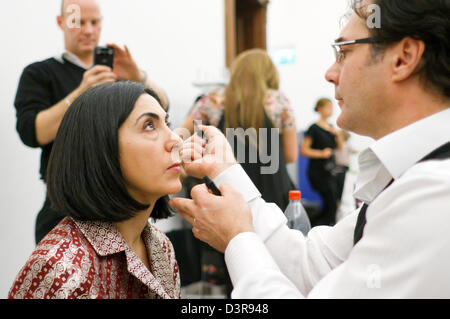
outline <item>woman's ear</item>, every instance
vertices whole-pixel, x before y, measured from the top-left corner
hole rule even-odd
[[[406,37],[393,47],[393,52],[391,61],[392,77],[392,81],[397,82],[403,81],[409,78],[420,66],[425,49],[425,43],[421,40],[414,39],[409,37]]]

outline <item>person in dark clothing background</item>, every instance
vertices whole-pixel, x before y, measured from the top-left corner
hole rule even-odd
[[[314,110],[320,114],[320,119],[315,123],[310,126],[305,135],[301,148],[301,154],[309,158],[308,177],[312,187],[322,196],[322,209],[318,215],[310,216],[312,227],[320,225],[326,225],[333,226],[336,222],[336,218],[337,204],[339,199],[337,178],[332,174],[336,166],[334,150],[342,148],[342,139],[338,133],[338,130],[328,123],[328,118],[332,115],[333,107],[331,100],[324,98],[320,98],[317,102]]]
[[[162,90],[156,85],[147,79],[146,73],[138,68],[127,47],[122,48],[114,44],[107,45],[114,48],[114,61],[113,70],[106,66],[100,65],[93,66],[93,57],[94,49],[98,44],[102,26],[102,18],[97,0],[62,0],[61,15],[57,17],[58,26],[63,31],[65,52],[61,55],[31,64],[24,69],[20,79],[14,104],[16,109],[17,119],[16,128],[23,143],[28,146],[42,149],[40,167],[40,175],[45,184],[48,160],[52,149],[53,142],[62,119],[65,113],[75,99],[88,89],[101,84],[118,80],[127,80],[143,83],[146,87],[151,88],[159,95],[165,110],[168,105],[167,98]],[[47,197],[37,217],[35,231],[36,244],[55,226],[62,220],[65,215],[53,209]],[[74,6],[80,10],[73,11]],[[79,17],[75,16],[79,12]]]

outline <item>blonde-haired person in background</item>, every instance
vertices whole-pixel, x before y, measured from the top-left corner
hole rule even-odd
[[[230,80],[225,88],[215,89],[198,100],[182,126],[193,134],[194,130],[193,121],[199,121],[203,124],[216,126],[225,133],[227,128],[247,130],[253,128],[259,133],[261,128],[266,129],[267,135],[267,144],[253,143],[252,134],[244,143],[236,130],[234,151],[236,156],[239,147],[245,147],[246,155],[244,160],[238,158],[239,162],[255,184],[266,201],[275,203],[284,210],[289,201],[287,193],[295,187],[288,174],[285,164],[297,161],[298,151],[297,133],[293,111],[288,99],[279,89],[279,77],[277,69],[266,51],[261,49],[252,49],[243,52],[235,59],[230,70]],[[250,157],[248,153],[255,149],[255,145],[261,155],[261,147],[267,148],[264,152],[271,157],[272,162],[275,156],[279,163],[278,168],[274,174],[261,174],[261,168],[269,163],[262,163],[259,156],[256,164]],[[279,129],[279,139],[274,141],[270,135],[271,129]],[[278,154],[274,154],[277,150],[278,145]]]
[[[226,87],[216,88],[196,101],[183,126],[193,134],[194,130],[193,120],[200,121],[205,125],[213,125],[225,133],[229,127],[233,130],[233,134],[227,134],[228,141],[234,145],[234,154],[245,171],[256,186],[266,201],[276,203],[283,211],[287,206],[289,202],[288,192],[296,188],[286,169],[286,163],[296,162],[298,154],[297,132],[292,108],[288,99],[279,89],[279,77],[277,69],[266,51],[259,49],[253,49],[241,53],[234,61],[230,69],[230,80]],[[184,182],[188,195],[193,186],[200,181],[190,178]],[[225,282],[227,289],[227,295],[230,296],[232,287],[228,275],[226,275]],[[260,134],[267,137],[265,141],[257,138]],[[277,134],[273,135],[273,129],[277,130]]]

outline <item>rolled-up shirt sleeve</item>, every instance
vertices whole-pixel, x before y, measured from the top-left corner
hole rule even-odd
[[[51,99],[51,94],[48,81],[43,71],[37,68],[32,64],[24,69],[20,79],[14,103],[16,110],[17,121],[16,128],[19,135],[24,144],[31,147],[39,147],[36,136],[36,128],[35,123],[36,117],[39,112],[52,106]]]

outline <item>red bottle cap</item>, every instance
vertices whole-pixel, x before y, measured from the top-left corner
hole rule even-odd
[[[301,200],[301,191],[289,191],[289,200]]]

